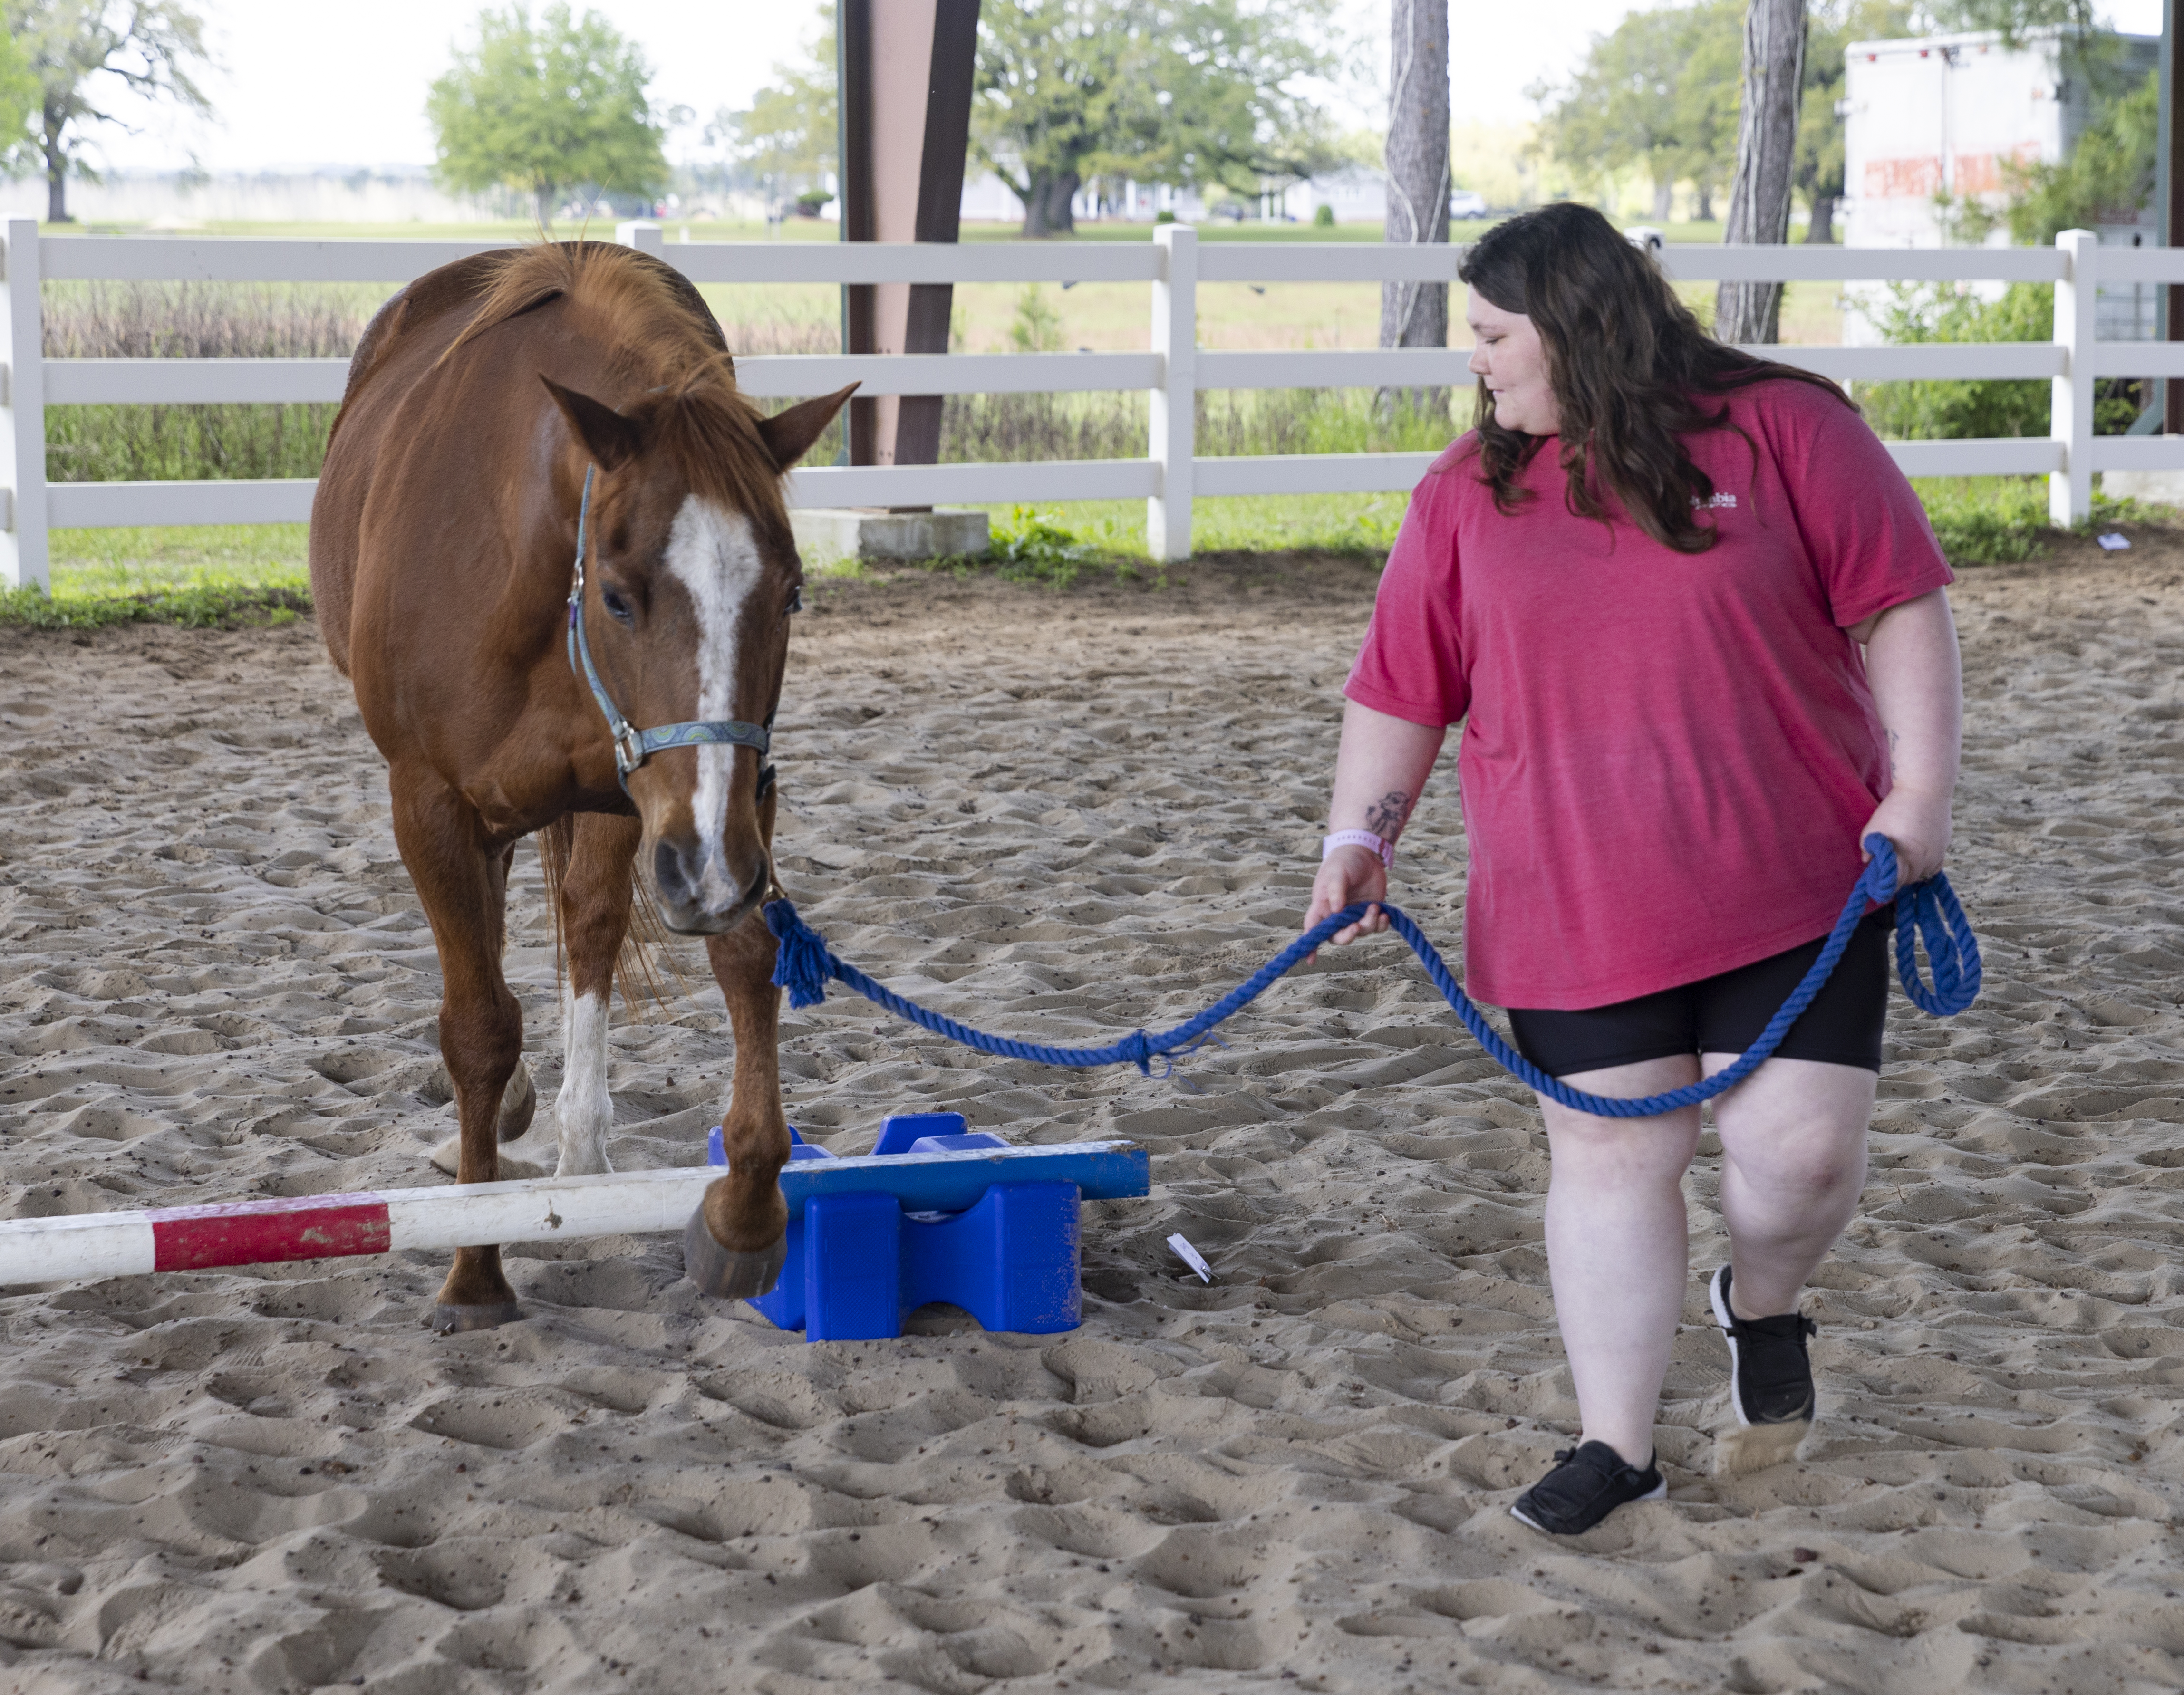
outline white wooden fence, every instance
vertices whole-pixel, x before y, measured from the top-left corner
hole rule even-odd
[[[661,256],[696,283],[1136,282],[1150,285],[1150,352],[911,356],[762,356],[737,361],[741,384],[755,397],[808,396],[861,380],[864,395],[1143,390],[1150,397],[1149,456],[1120,460],[800,470],[792,476],[795,506],[872,506],[1145,498],[1149,551],[1163,560],[1189,554],[1195,497],[1407,490],[1434,457],[1417,453],[1198,458],[1193,442],[1195,393],[1201,390],[1468,385],[1465,349],[1221,352],[1197,345],[1199,283],[1451,281],[1464,250],[1457,247],[1232,242],[1201,246],[1188,226],[1161,226],[1150,243],[1058,242],[897,245],[807,242],[664,244],[656,224],[621,225],[616,238]],[[306,521],[315,486],[311,480],[47,482],[42,415],[47,404],[326,402],[341,398],[345,359],[45,359],[41,347],[42,280],[400,283],[496,243],[430,240],[375,241],[42,236],[32,220],[8,221],[0,319],[0,475],[13,468],[0,539],[0,585],[47,582],[48,528]],[[2184,249],[2100,247],[2090,232],[2070,231],[2049,249],[1670,246],[1662,263],[1679,280],[2055,282],[2054,337],[2048,342],[1858,347],[1769,347],[1768,354],[1838,379],[2018,378],[2053,381],[2049,437],[1891,442],[1897,462],[1912,475],[2047,474],[2053,520],[2070,524],[2087,514],[2095,470],[2184,469],[2184,437],[2092,436],[2092,386],[2099,377],[2184,377],[2184,343],[2099,343],[2093,327],[2096,284],[2184,282]]]

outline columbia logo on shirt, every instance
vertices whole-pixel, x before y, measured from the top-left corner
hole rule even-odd
[[[1695,508],[1704,509],[1736,508],[1737,498],[1733,493],[1718,492],[1703,501],[1694,496],[1691,500],[1691,504]]]

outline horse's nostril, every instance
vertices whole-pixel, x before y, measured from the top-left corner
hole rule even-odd
[[[662,899],[677,903],[688,901],[694,892],[681,853],[674,844],[664,840],[656,845],[654,871],[655,883]]]

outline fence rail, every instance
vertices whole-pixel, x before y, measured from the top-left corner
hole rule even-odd
[[[1118,282],[1149,285],[1152,335],[1150,352],[882,356],[755,356],[738,361],[738,381],[755,397],[783,397],[827,392],[855,381],[867,395],[1144,392],[1149,397],[1149,453],[1125,460],[800,469],[788,480],[791,504],[805,507],[1145,499],[1149,549],[1162,559],[1189,553],[1195,497],[1407,490],[1434,458],[1414,453],[1198,458],[1192,440],[1199,390],[1469,386],[1465,349],[1233,352],[1197,346],[1200,283],[1454,281],[1462,247],[1199,242],[1187,226],[1162,226],[1149,243],[880,244],[805,242],[666,244],[656,224],[621,225],[615,239],[659,255],[697,283]],[[45,481],[46,405],[325,403],[342,398],[345,359],[47,359],[42,353],[42,280],[405,283],[442,264],[505,244],[446,241],[281,240],[41,236],[33,220],[8,220],[0,290],[0,473],[8,477],[0,536],[0,586],[46,582],[48,528],[307,521],[315,483],[309,480],[53,483]],[[2184,378],[2184,343],[2100,342],[2092,306],[2098,285],[2184,283],[2184,248],[2101,248],[2089,232],[2070,231],[2050,248],[1859,249],[1823,247],[1669,247],[1660,263],[1677,280],[2054,283],[2053,337],[2042,342],[1841,347],[1783,346],[1752,350],[1841,381],[2044,379],[2053,385],[2048,437],[1889,442],[1896,463],[1912,475],[2047,475],[2056,522],[2085,516],[2096,470],[2184,470],[2184,437],[2092,436],[2093,383],[2103,377]]]

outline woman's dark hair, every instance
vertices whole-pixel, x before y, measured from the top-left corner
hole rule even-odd
[[[1490,231],[1466,255],[1458,276],[1497,308],[1529,316],[1540,336],[1561,420],[1561,463],[1568,473],[1567,504],[1575,514],[1607,520],[1612,499],[1656,541],[1688,553],[1711,547],[1717,532],[1693,517],[1716,492],[1678,438],[1708,429],[1734,428],[1726,408],[1709,409],[1705,398],[1774,378],[1808,382],[1851,404],[1838,386],[1810,373],[1751,356],[1713,339],[1675,293],[1656,262],[1591,207],[1561,202],[1515,217]],[[1529,496],[1513,481],[1546,440],[1497,425],[1490,392],[1481,384],[1476,416],[1481,478],[1505,514]]]

